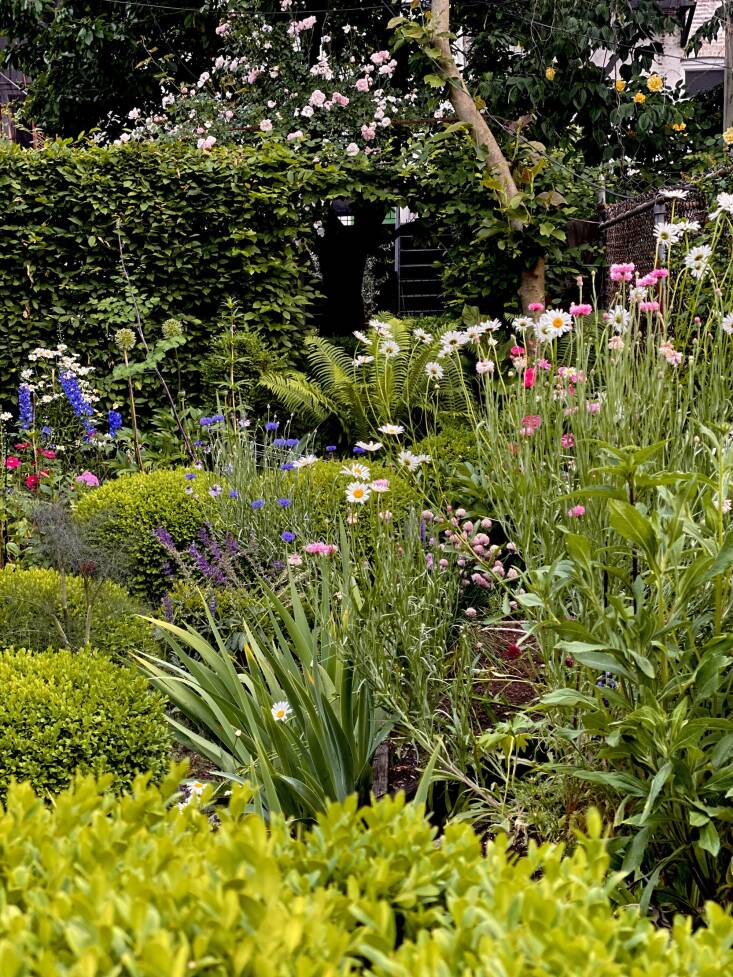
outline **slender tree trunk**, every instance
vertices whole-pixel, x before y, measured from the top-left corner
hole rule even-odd
[[[458,119],[470,126],[472,137],[476,145],[485,152],[488,166],[492,169],[502,186],[502,204],[506,205],[519,192],[506,159],[493,133],[478,109],[457,66],[450,47],[450,0],[432,0],[432,12],[433,44],[440,53],[438,65],[441,74],[449,86],[449,98]],[[523,270],[518,294],[525,310],[533,302],[544,302],[545,280],[545,260],[540,256],[533,268]]]

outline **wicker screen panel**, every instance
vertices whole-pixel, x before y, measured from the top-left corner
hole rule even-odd
[[[640,275],[645,275],[654,267],[656,244],[654,236],[655,214],[659,213],[657,220],[670,221],[674,212],[675,219],[686,218],[703,224],[707,215],[706,196],[698,189],[685,187],[686,199],[668,199],[658,190],[618,203],[602,205],[599,209],[599,215],[607,268],[616,263],[633,262]],[[607,305],[611,300],[615,286],[606,273],[604,293]],[[609,227],[603,227],[604,223],[614,221]]]

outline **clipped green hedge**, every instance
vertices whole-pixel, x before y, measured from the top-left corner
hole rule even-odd
[[[306,309],[314,295],[312,262],[305,244],[313,221],[303,206],[303,186],[314,178],[288,149],[217,149],[209,154],[182,144],[141,143],[77,149],[58,143],[30,153],[8,143],[0,144],[0,195],[3,201],[3,246],[0,250],[0,311],[4,342],[0,344],[0,405],[7,404],[17,388],[19,371],[34,346],[55,346],[60,337],[104,376],[119,359],[113,344],[114,332],[133,317],[133,309],[121,270],[117,226],[123,243],[127,268],[152,338],[157,340],[161,323],[172,316],[183,321],[193,351],[207,350],[212,328],[226,295],[239,301],[243,320],[261,328],[269,341],[286,350],[298,347]],[[180,356],[183,384],[190,398],[200,387],[200,355],[185,355]]]
[[[50,647],[77,649],[85,645],[85,627],[86,608],[82,578],[66,576],[66,614],[62,605],[60,573],[51,569],[8,566],[0,570],[0,648],[16,646],[39,651]],[[93,584],[94,594],[89,644],[116,658],[126,658],[133,652],[157,650],[149,625],[138,617],[141,608],[119,584],[109,581]]]
[[[148,474],[136,474],[119,477],[86,494],[77,504],[76,518],[87,525],[90,533],[97,544],[123,552],[130,565],[128,588],[135,596],[156,603],[168,587],[163,569],[167,554],[153,532],[159,527],[165,527],[181,549],[194,541],[198,532],[211,516],[212,508],[207,488],[216,481],[210,474],[198,473],[195,483],[186,482],[183,469],[162,469]],[[189,484],[195,484],[195,491],[190,496],[184,491]]]
[[[68,785],[76,771],[111,774],[115,790],[129,787],[137,774],[148,770],[158,779],[169,766],[170,741],[164,713],[164,698],[152,691],[143,677],[131,668],[118,666],[102,655],[90,651],[49,650],[42,652],[8,649],[0,653],[0,797],[5,795],[10,779],[28,780],[41,795],[56,793]],[[6,975],[0,962],[0,974]],[[3,872],[0,868],[0,889]]]
[[[178,778],[172,775],[159,791],[138,781],[133,798],[100,794],[92,779],[80,781],[50,808],[40,804],[26,784],[11,789],[0,823],[0,971],[4,977],[103,977],[114,974],[142,977],[332,977],[363,974],[379,977],[714,977],[733,972],[733,918],[716,905],[708,906],[708,927],[692,932],[691,920],[677,919],[670,930],[660,929],[632,909],[614,912],[611,901],[619,879],[607,878],[608,860],[595,818],[591,835],[566,859],[561,848],[547,845],[517,859],[502,838],[488,845],[485,856],[469,825],[449,826],[440,842],[419,808],[388,798],[361,812],[353,800],[331,807],[311,833],[297,837],[278,820],[269,828],[247,809],[248,790],[237,786],[215,829],[193,802],[179,810],[171,796]]]

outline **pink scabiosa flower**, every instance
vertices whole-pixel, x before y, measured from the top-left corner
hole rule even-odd
[[[587,316],[591,314],[593,310],[591,305],[586,303],[572,304],[569,309],[569,314],[575,318]]]
[[[516,345],[511,347],[510,352],[510,357],[514,358],[515,357],[520,357],[525,355],[526,351],[524,347],[518,346]]]
[[[657,280],[661,280],[665,279],[669,277],[669,270],[665,268],[657,268],[651,271],[649,275],[653,277]]]
[[[631,282],[633,279],[633,274],[635,270],[635,265],[632,261],[625,263],[619,263],[611,265],[610,276],[612,281],[617,281]]]
[[[679,366],[683,358],[682,352],[675,350],[673,345],[669,340],[659,345],[659,352],[670,366],[675,367]]]
[[[584,516],[586,511],[585,507],[582,505],[577,505],[570,508],[567,512],[567,516],[570,518],[580,518]]]
[[[390,485],[389,479],[381,478],[372,481],[370,486],[372,490],[377,493],[383,493],[389,491]]]

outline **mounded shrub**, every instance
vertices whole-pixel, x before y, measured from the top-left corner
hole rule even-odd
[[[87,643],[85,631],[86,606],[83,581],[80,577],[67,575],[65,581],[66,598],[64,607],[61,576],[57,570],[40,568],[23,569],[12,565],[0,570],[0,647],[16,646],[39,651],[49,647],[79,649],[88,643],[103,652],[117,658],[127,658],[130,653],[156,650],[157,646],[149,625],[138,617],[141,607],[123,587],[111,581],[91,584],[94,591],[89,638]]]
[[[28,781],[40,795],[55,794],[68,785],[76,771],[99,774],[110,773],[115,791],[128,788],[137,774],[148,771],[155,780],[160,778],[169,763],[170,741],[165,715],[164,698],[151,690],[144,677],[131,668],[119,666],[96,652],[47,649],[43,652],[9,649],[0,652],[0,796],[4,796],[11,778]],[[0,972],[5,975],[0,952]]]
[[[192,542],[211,514],[211,500],[208,495],[208,488],[216,479],[200,471],[194,482],[187,482],[182,469],[162,469],[148,474],[135,474],[111,480],[82,498],[76,508],[76,518],[88,525],[89,531],[96,544],[123,551],[130,566],[128,585],[131,592],[138,597],[156,603],[166,590],[166,579],[163,570],[166,552],[155,535],[155,530],[160,527],[167,529],[179,547],[184,548]]]
[[[707,906],[708,927],[692,931],[691,920],[680,918],[663,930],[631,908],[616,912],[612,902],[619,880],[607,876],[609,861],[596,818],[591,833],[568,858],[558,846],[544,845],[517,859],[502,837],[488,845],[485,854],[469,825],[450,825],[439,842],[418,806],[406,807],[403,799],[385,799],[359,812],[353,799],[330,808],[311,832],[297,837],[277,818],[269,827],[248,809],[249,789],[236,786],[215,830],[195,802],[179,809],[174,800],[178,776],[171,776],[159,790],[137,782],[134,799],[102,794],[91,779],[80,780],[51,807],[39,803],[27,784],[12,787],[0,823],[0,970],[4,977],[127,973],[145,977],[179,977],[190,972],[222,977],[315,977],[362,974],[377,977],[460,974],[469,977],[717,977],[733,969],[733,918],[719,906]]]

